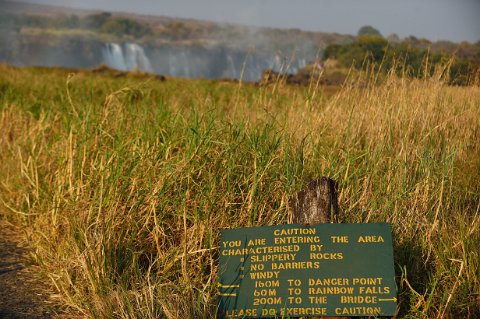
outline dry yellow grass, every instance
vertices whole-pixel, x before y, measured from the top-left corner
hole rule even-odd
[[[332,96],[327,96],[315,85],[305,88],[285,86],[280,83],[260,88],[248,84],[179,80],[161,82],[131,78],[116,79],[83,73],[69,77],[61,70],[19,69],[0,67],[0,181],[0,213],[8,219],[24,225],[36,250],[36,258],[70,307],[90,318],[210,318],[215,316],[218,236],[221,228],[282,223],[288,220],[288,200],[308,179],[326,175],[339,181],[343,222],[386,221],[393,224],[395,259],[399,297],[398,318],[475,318],[479,317],[480,237],[480,92],[479,86],[449,87],[438,77],[416,80],[391,76],[378,83],[354,80]]]

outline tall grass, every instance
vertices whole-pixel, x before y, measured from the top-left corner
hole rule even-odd
[[[290,219],[288,207],[289,198],[312,178],[328,175],[339,182],[343,222],[386,221],[393,224],[395,260],[399,298],[398,318],[479,318],[480,312],[480,92],[479,86],[449,87],[439,77],[411,80],[391,75],[379,85],[356,79],[331,96],[315,85],[305,88],[286,86],[279,82],[269,86],[202,81],[112,78],[80,72],[69,76],[63,70],[15,69],[3,66],[0,70],[0,214],[24,227],[35,251],[35,257],[69,306],[82,316],[93,318],[213,318],[215,314],[219,231],[223,228],[284,223]]]

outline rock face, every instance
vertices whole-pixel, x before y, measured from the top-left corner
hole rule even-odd
[[[267,69],[262,72],[261,80],[257,83],[261,85],[267,85],[278,82],[290,84],[307,86],[311,84],[317,85],[315,84],[326,85],[341,86],[346,81],[346,74],[332,67],[322,66],[317,62],[301,69],[296,73],[293,74],[289,73],[283,73],[277,72],[271,69]]]
[[[0,32],[0,62],[20,66],[41,66],[52,67],[57,66],[77,68],[84,68],[96,66],[102,64],[102,42],[96,39],[88,39],[76,36],[70,36],[54,37],[46,35],[25,35],[14,32]]]

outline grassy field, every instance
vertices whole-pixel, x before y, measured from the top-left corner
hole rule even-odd
[[[334,94],[313,84],[309,87],[284,86],[280,82],[261,87],[250,84],[172,79],[162,82],[146,77],[111,77],[99,74],[42,69],[17,69],[0,65],[0,215],[23,227],[47,276],[73,311],[86,318],[215,318],[219,232],[222,228],[285,223],[291,218],[288,208],[289,199],[311,179],[328,176],[338,181],[343,222],[390,222],[393,226],[395,261],[398,290],[398,318],[480,318],[480,86],[449,87],[437,76],[414,80],[392,76],[375,85],[357,79]]]

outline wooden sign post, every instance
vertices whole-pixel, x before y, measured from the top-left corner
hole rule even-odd
[[[396,292],[391,231],[389,224],[325,224],[330,220],[335,220],[338,209],[336,202],[335,184],[330,179],[322,179],[311,183],[307,189],[298,193],[295,197],[292,205],[293,219],[297,224],[274,226],[231,229],[223,231],[220,244],[219,277],[218,286],[220,318],[299,317],[338,316],[391,316],[395,314],[396,306]]]

